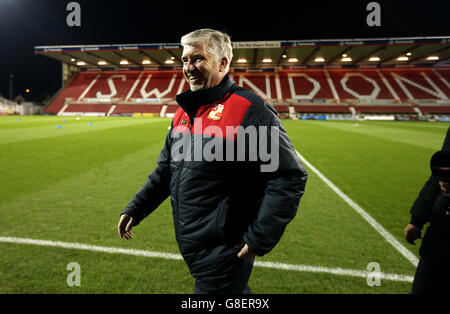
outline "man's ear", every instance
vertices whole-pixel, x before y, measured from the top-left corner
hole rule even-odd
[[[229,63],[227,58],[225,57],[223,57],[220,62],[220,67],[219,71],[222,72],[223,72],[227,69],[228,65],[228,63]]]

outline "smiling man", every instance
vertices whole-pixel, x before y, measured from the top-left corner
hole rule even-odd
[[[201,29],[183,36],[181,42],[183,49],[182,59],[184,76],[190,86],[190,90],[175,96],[180,107],[176,112],[156,167],[143,187],[132,199],[121,215],[118,226],[119,235],[123,238],[131,238],[131,228],[137,225],[170,196],[173,211],[176,239],[182,255],[195,279],[194,293],[250,293],[248,282],[253,265],[255,255],[261,256],[271,251],[279,241],[287,225],[295,216],[306,185],[307,174],[296,153],[288,136],[271,104],[251,91],[237,86],[228,73],[232,57],[232,48],[229,36],[221,32],[209,29]],[[269,161],[262,152],[268,152],[269,147],[271,155],[277,157],[275,167],[264,167]],[[215,158],[206,158],[204,151],[214,154]],[[253,154],[256,149],[260,154]]]
[[[231,44],[228,40],[229,45],[220,46],[212,40],[209,41],[208,35],[216,36],[216,40],[222,43],[226,43],[227,39],[216,34],[212,33],[206,33],[200,37],[196,37],[195,33],[186,35],[182,38],[181,43],[184,46],[182,58],[184,75],[187,81],[190,85],[190,91],[196,91],[202,89],[210,88],[218,85],[226,74],[227,74],[232,57],[232,51]]]

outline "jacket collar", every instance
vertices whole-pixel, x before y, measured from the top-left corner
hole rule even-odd
[[[195,113],[199,107],[206,105],[212,104],[221,100],[228,94],[233,91],[233,89],[237,87],[233,79],[227,74],[217,86],[207,89],[203,89],[196,91],[191,91],[190,89],[180,94],[176,95],[176,101],[184,110],[189,115],[195,116]]]

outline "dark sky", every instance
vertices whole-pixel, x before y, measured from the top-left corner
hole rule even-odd
[[[125,0],[77,0],[81,7],[81,27],[69,27],[66,23],[66,18],[69,12],[65,9],[70,0],[0,0],[0,93],[5,97],[9,96],[9,76],[14,73],[14,95],[21,94],[31,101],[41,101],[57,92],[61,86],[61,63],[42,56],[34,55],[33,47],[39,45],[98,44],[129,43],[164,43],[179,42],[180,37],[186,33],[198,28],[214,28],[227,32],[234,41],[279,40],[362,38],[426,36],[450,36],[450,1],[442,0],[412,1],[401,0],[377,1],[381,7],[381,27],[369,27],[366,22],[366,17],[370,12],[366,10],[367,0],[344,1],[340,0],[329,1],[309,0],[266,1],[232,0],[225,1]],[[32,91],[27,95],[23,92],[27,87]]]

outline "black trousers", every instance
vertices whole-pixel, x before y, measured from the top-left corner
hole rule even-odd
[[[428,258],[421,257],[415,274],[412,287],[411,294],[450,294],[450,267],[447,263],[443,263],[440,261],[434,261]]]
[[[236,256],[233,263],[232,267],[227,267],[226,271],[220,272],[210,276],[205,276],[196,278],[194,289],[194,294],[250,294],[251,292],[248,283],[253,266],[254,258],[248,259],[241,259]]]

